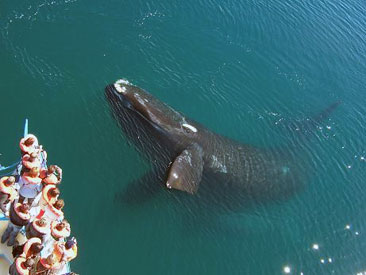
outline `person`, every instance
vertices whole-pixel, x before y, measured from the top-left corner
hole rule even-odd
[[[52,205],[53,204],[48,204],[45,209],[44,217],[49,221],[51,222],[56,220],[61,221],[64,219],[64,214],[62,210],[64,206],[64,201],[61,199],[57,199],[57,201]]]
[[[1,241],[1,243],[5,243],[8,239],[7,245],[9,246],[13,246],[15,242],[15,240],[19,232],[22,228],[24,226],[26,226],[29,222],[31,218],[29,211],[29,205],[20,203],[15,203],[15,201],[11,204],[9,213],[10,219],[10,220],[6,229],[2,236]]]
[[[10,204],[11,203],[17,198],[18,194],[15,184],[15,177],[11,176],[7,177],[2,177],[0,180],[0,208],[5,215],[7,216],[10,214],[8,213]]]
[[[35,237],[36,237],[42,240],[42,243],[44,243],[48,235],[49,237],[50,233],[50,225],[47,221],[47,220],[43,218],[37,219],[37,218],[34,220],[26,226],[26,237],[29,239]]]
[[[45,209],[47,206],[48,205],[53,205],[57,200],[60,193],[59,189],[53,184],[49,184],[45,186],[44,186],[42,190],[42,194],[40,198],[39,204],[40,208],[40,212],[37,217],[37,218],[41,218],[44,214],[45,213]]]
[[[43,247],[41,239],[37,238],[38,237],[35,237],[28,239],[24,244],[20,245],[14,245],[13,247],[12,254],[14,258],[21,256],[22,257],[27,258],[31,258],[38,262],[39,258],[39,257]]]
[[[37,137],[32,134],[29,134],[25,136],[25,137],[21,139],[19,144],[21,151],[22,155],[26,154],[30,154],[35,151],[38,150],[39,146]]]
[[[60,259],[54,254],[56,253],[51,253],[45,258],[41,257],[36,267],[36,272],[35,274],[39,275],[58,274],[56,273],[60,268]]]
[[[52,249],[54,243],[58,241],[62,241],[66,238],[70,236],[71,230],[70,225],[65,218],[62,222],[57,221],[53,221],[51,224],[51,234],[46,236],[44,243],[45,247],[49,248],[46,252],[51,252],[49,249]]]
[[[77,252],[78,250],[77,246],[77,242],[75,238],[73,236],[70,240],[66,241],[65,246],[65,248],[62,260],[61,261],[69,262],[77,257]]]
[[[9,274],[12,275],[26,275],[30,274],[30,271],[34,268],[35,264],[34,260],[30,258],[28,259],[21,257],[17,257],[10,266],[9,269]]]
[[[20,186],[19,193],[19,203],[23,203],[26,198],[27,198],[29,206],[31,206],[35,198],[40,192],[42,188],[41,181],[42,181],[39,177],[39,169],[38,167],[34,167],[28,172],[23,173],[23,174],[20,178],[19,182]]]
[[[22,158],[22,165],[27,169],[31,169],[35,167],[37,167],[39,169],[41,168],[41,164],[39,159],[38,156],[37,152],[33,152],[30,154],[25,154]]]
[[[61,241],[55,243],[53,253],[58,260],[59,261],[59,265],[56,271],[56,272],[60,272],[64,267],[67,263],[71,261],[77,257],[77,243],[75,238],[71,238],[71,239],[65,242],[61,242]]]
[[[49,169],[43,169],[41,172],[40,176],[42,179],[43,184],[52,184],[56,185],[61,183],[62,179],[62,170],[59,166],[55,165],[51,165],[47,168]]]
[[[70,236],[71,230],[70,225],[66,219],[65,218],[62,222],[54,221],[51,224],[51,236],[57,241],[61,239],[64,239]]]
[[[27,240],[27,241],[24,245],[23,252],[21,256],[27,258],[31,258],[35,260],[36,261],[38,261],[41,252],[43,248],[42,242],[40,238],[35,237],[33,238]]]

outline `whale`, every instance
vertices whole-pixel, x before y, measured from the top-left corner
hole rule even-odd
[[[235,209],[249,202],[260,203],[266,201],[280,201],[288,198],[304,188],[308,172],[299,163],[302,157],[286,146],[280,146],[276,148],[263,148],[240,142],[214,132],[161,101],[150,93],[123,78],[105,87],[105,96],[110,105],[112,114],[119,125],[128,141],[134,146],[139,154],[151,163],[151,170],[133,184],[147,185],[151,190],[159,190],[163,189],[173,194],[183,194],[213,203],[231,209]],[[322,121],[328,117],[339,104],[338,102],[331,105],[301,125],[290,125],[291,127],[300,128],[307,132],[314,128]],[[299,142],[306,142],[307,138],[298,138]]]

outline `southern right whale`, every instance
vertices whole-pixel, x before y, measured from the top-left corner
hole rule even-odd
[[[171,190],[188,193],[200,200],[204,200],[231,209],[237,208],[248,202],[259,202],[271,200],[281,200],[287,198],[303,187],[305,173],[297,163],[301,160],[301,156],[289,153],[286,147],[271,149],[264,149],[238,142],[213,132],[197,122],[190,119],[159,100],[149,93],[125,80],[119,80],[105,88],[105,95],[112,109],[113,114],[128,140],[132,142],[140,154],[151,161],[153,169],[130,188],[141,190],[139,184],[149,185],[150,190],[162,189],[159,184]],[[320,122],[329,116],[339,103],[334,103],[311,119],[307,120],[303,125],[292,125],[307,130],[314,129]],[[129,197],[128,187],[122,197]]]

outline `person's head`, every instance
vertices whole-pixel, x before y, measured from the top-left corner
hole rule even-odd
[[[48,168],[48,174],[53,174],[56,170],[54,165],[50,165]]]
[[[32,152],[30,155],[31,158],[34,159],[38,157],[38,154],[36,152]]]
[[[32,136],[28,137],[24,142],[24,143],[26,146],[30,146],[34,144],[35,140],[36,139]]]
[[[39,174],[39,168],[38,167],[34,167],[29,171],[29,175],[32,177],[37,177]]]
[[[45,218],[40,218],[42,219],[39,219],[35,221],[38,226],[42,227],[46,227],[47,226],[47,222]]]
[[[74,237],[72,238],[67,241],[66,240],[65,247],[66,249],[70,249],[71,248],[76,244],[77,244],[76,240]]]
[[[65,203],[64,204],[64,200],[60,199],[58,199],[54,204],[53,206],[57,209],[60,210],[63,208]]]
[[[39,243],[34,243],[32,246],[31,244],[30,251],[33,255],[39,254],[42,251],[43,247],[43,245]]]
[[[24,262],[24,266],[28,269],[30,269],[35,263],[33,259],[29,258]]]
[[[60,195],[60,190],[58,188],[54,188],[49,191],[49,195],[54,198]]]
[[[9,186],[14,184],[15,182],[15,177],[13,176],[9,176],[7,180],[5,181],[5,185]]]
[[[29,212],[29,208],[30,208],[28,204],[26,203],[24,203],[20,205],[18,209],[21,213],[27,214]]]
[[[66,226],[67,225],[63,222],[59,223],[58,223],[55,228],[59,231],[62,231]]]

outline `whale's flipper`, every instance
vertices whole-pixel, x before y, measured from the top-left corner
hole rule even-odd
[[[166,184],[167,188],[172,188],[187,192],[193,194],[198,190],[198,186],[200,182],[202,177],[203,165],[203,151],[201,147],[197,144],[193,144],[185,149],[173,162],[169,172],[168,177]]]

